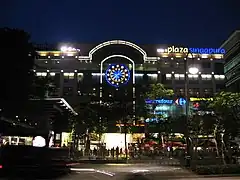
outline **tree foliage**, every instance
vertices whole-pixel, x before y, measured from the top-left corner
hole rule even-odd
[[[238,132],[239,134],[240,122],[240,93],[225,92],[221,92],[215,96],[209,106],[213,109],[216,115],[218,122],[219,126],[225,131],[225,134],[227,134],[233,137],[237,135]]]
[[[35,64],[35,59],[36,53],[33,44],[31,43],[30,36],[27,32],[19,29],[0,28],[0,32],[1,46],[0,51],[1,55],[0,68],[0,80],[2,88],[0,94],[0,107],[5,116],[10,115],[14,116],[21,111],[24,106],[27,105],[29,98],[36,98],[45,97],[46,85],[49,82],[47,78],[43,78],[39,79],[33,71]]]
[[[172,97],[174,95],[174,91],[171,89],[166,88],[163,84],[159,83],[155,84],[151,84],[149,90],[146,94],[146,98],[153,99],[164,98],[168,97]]]
[[[79,105],[76,109],[77,113],[78,111],[78,116],[76,116],[75,121],[75,131],[79,134],[83,134],[87,132],[87,131],[90,132],[102,133],[106,131],[107,123],[107,117],[102,115],[104,114],[106,115],[108,109],[103,107],[98,104],[94,105],[90,105],[83,104],[85,105]]]
[[[224,92],[220,92],[220,93],[216,95],[210,105],[218,115],[225,116],[231,114],[233,114],[238,120],[240,117],[240,111],[239,113],[240,107],[240,93]]]
[[[34,74],[32,70],[34,65],[35,53],[34,48],[31,42],[30,43],[30,38],[29,34],[22,30],[5,28],[1,28],[0,31],[1,46],[0,51],[1,55],[0,76],[1,85],[2,85],[0,96],[0,106],[6,111],[10,110],[12,111],[16,110],[21,107],[23,103],[26,103],[29,97],[29,94],[31,90],[31,86],[34,76]]]

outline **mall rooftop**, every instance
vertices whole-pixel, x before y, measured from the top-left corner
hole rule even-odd
[[[124,45],[132,48],[138,51],[142,54],[145,61],[156,61],[160,58],[168,57],[177,58],[184,58],[188,56],[188,58],[208,58],[212,60],[215,59],[222,59],[226,51],[222,48],[207,48],[189,47],[169,45],[138,45],[128,41],[118,40],[111,40],[113,41],[108,41],[98,44],[99,45],[93,44],[80,44],[62,43],[54,48],[54,46],[50,47],[51,46],[45,45],[37,46],[38,51],[37,51],[40,57],[55,58],[73,57],[79,60],[83,60],[90,61],[92,60],[92,55],[101,48],[106,47],[112,45]]]

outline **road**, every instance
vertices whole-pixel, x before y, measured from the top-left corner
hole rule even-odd
[[[179,167],[169,166],[162,166],[151,164],[116,164],[96,165],[91,164],[87,165],[79,165],[72,168],[72,173],[63,177],[57,179],[62,180],[73,180],[77,179],[92,180],[169,180],[167,179],[175,180],[179,180],[183,179],[194,180],[198,179],[199,180],[203,179],[206,180],[229,180],[240,179],[239,177],[201,177],[194,174],[193,173]]]
[[[61,177],[56,177],[50,179],[58,180],[77,180],[81,179],[88,180],[170,180],[168,179],[175,180],[215,180],[235,180],[240,179],[240,177],[203,177],[196,175],[189,171],[178,166],[163,165],[155,164],[148,164],[143,164],[77,164],[71,167],[71,173],[68,174]],[[21,178],[11,178],[14,179],[26,179],[28,178]],[[29,178],[28,179],[39,179],[35,177]],[[51,178],[43,178],[45,179],[49,179]]]

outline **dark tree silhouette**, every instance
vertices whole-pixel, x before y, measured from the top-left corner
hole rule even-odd
[[[0,33],[1,45],[0,52],[1,56],[0,67],[0,80],[1,84],[0,97],[0,108],[3,115],[15,115],[20,112],[22,107],[24,107],[30,97],[35,96],[31,93],[38,93],[39,90],[43,94],[40,89],[36,91],[36,88],[32,85],[40,82],[36,80],[35,74],[32,70],[34,66],[35,55],[36,55],[33,44],[30,41],[30,35],[26,32],[22,30],[16,29],[4,28],[0,28]]]

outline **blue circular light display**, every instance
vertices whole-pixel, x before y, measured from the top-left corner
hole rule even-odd
[[[110,64],[105,73],[105,76],[106,80],[111,86],[118,87],[125,84],[129,81],[130,77],[130,71],[125,65],[121,64]]]

